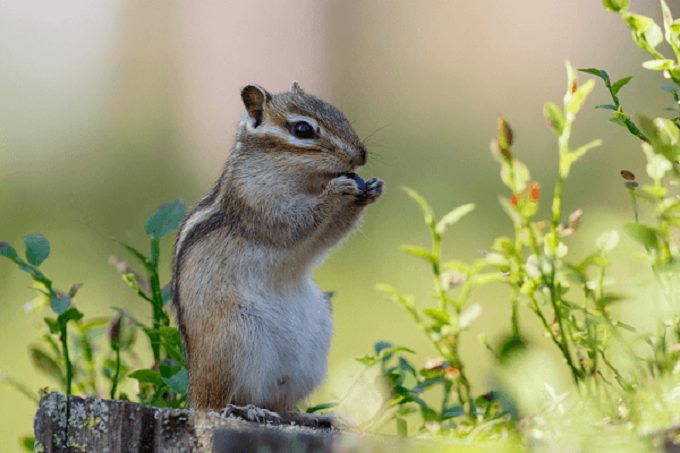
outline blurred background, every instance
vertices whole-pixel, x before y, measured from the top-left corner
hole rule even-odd
[[[274,93],[287,90],[292,81],[343,109],[362,138],[368,136],[369,162],[361,172],[363,177],[378,176],[386,180],[387,194],[368,211],[363,228],[331,256],[315,274],[322,289],[336,291],[334,302],[335,329],[328,380],[309,403],[335,400],[359,367],[353,359],[370,351],[376,340],[388,340],[415,348],[420,361],[435,354],[408,316],[374,290],[375,283],[390,282],[427,305],[431,288],[427,266],[397,250],[402,242],[426,245],[427,237],[418,209],[399,188],[406,184],[428,197],[440,215],[461,203],[475,202],[478,209],[450,232],[444,246],[448,258],[472,260],[499,234],[511,234],[511,225],[497,204],[497,195],[506,193],[487,147],[500,114],[509,120],[515,131],[515,154],[529,165],[548,200],[556,170],[556,141],[541,115],[545,100],[561,101],[565,86],[564,59],[570,59],[575,67],[605,67],[614,79],[634,75],[621,97],[628,112],[659,116],[671,102],[662,78],[639,67],[646,55],[633,44],[621,20],[594,0],[505,2],[497,1],[271,1],[137,2],[126,0],[68,0],[61,2],[0,0],[0,239],[21,248],[22,236],[40,231],[52,241],[52,254],[43,267],[61,289],[83,281],[76,303],[87,316],[110,315],[110,306],[121,306],[145,320],[149,314],[107,262],[109,255],[125,256],[112,237],[146,248],[143,226],[147,216],[165,201],[181,198],[191,205],[210,188],[230,150],[235,124],[241,114],[239,87],[255,81]],[[576,257],[593,247],[597,235],[631,220],[629,201],[618,173],[623,167],[644,176],[644,163],[639,143],[623,129],[607,123],[607,113],[593,107],[610,101],[600,81],[576,123],[574,145],[600,137],[606,143],[574,167],[566,189],[565,213],[581,207],[585,212],[582,230],[567,243]],[[0,260],[0,369],[32,388],[55,386],[32,370],[26,347],[36,339],[42,320],[24,312],[24,304],[34,297],[28,277],[6,260]],[[463,351],[476,392],[484,392],[493,380],[492,359],[476,339],[482,331],[494,342],[509,330],[509,298],[503,287],[477,292],[473,299],[484,307],[481,316],[464,338]],[[34,404],[11,388],[0,386],[0,451],[13,451],[18,436],[31,433]],[[621,307],[621,316],[643,318],[631,305],[646,295],[637,285],[650,279],[632,242],[623,236],[614,271],[620,291],[632,297]],[[631,10],[658,18],[658,4],[632,0]],[[521,322],[540,344],[540,331],[526,311]],[[164,276],[169,279],[171,240],[164,241]]]

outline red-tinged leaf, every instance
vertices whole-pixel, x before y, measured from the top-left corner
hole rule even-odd
[[[530,189],[530,197],[532,202],[537,203],[538,203],[540,196],[540,187],[538,183],[534,183]]]

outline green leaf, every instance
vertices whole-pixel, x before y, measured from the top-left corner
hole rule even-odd
[[[577,161],[582,157],[589,151],[594,148],[598,147],[602,145],[602,140],[596,139],[581,146],[573,151],[568,153],[568,159],[570,164],[571,164]]]
[[[429,262],[434,262],[435,260],[434,256],[432,255],[430,251],[422,247],[417,246],[413,245],[402,245],[399,249],[411,255],[416,257],[421,258]]]
[[[83,283],[75,283],[77,284],[73,284],[69,290],[68,294],[71,298],[75,298],[75,297],[80,289],[83,285]]]
[[[442,217],[436,226],[436,231],[440,234],[445,233],[448,227],[456,223],[462,219],[466,215],[476,208],[473,203],[469,203],[460,206],[454,209]]]
[[[610,78],[608,74],[605,70],[596,68],[580,68],[579,71],[581,72],[588,73],[597,77],[601,78],[605,83],[608,87],[610,84]]]
[[[658,133],[658,137],[663,144],[670,146],[678,145],[680,142],[680,130],[676,124],[672,121],[665,118],[655,118],[653,121]]]
[[[640,116],[639,121],[640,127],[644,132],[649,142],[653,147],[655,152],[663,155],[672,162],[680,160],[680,132],[675,124],[669,120],[662,118],[657,118],[653,120],[644,116]]]
[[[613,230],[604,233],[598,237],[596,243],[598,248],[603,252],[609,252],[617,246],[619,242],[619,235],[617,231]]]
[[[118,307],[111,307],[112,309],[122,317],[126,319],[132,323],[134,325],[138,327],[145,328],[147,327],[142,323],[137,320],[130,314],[124,310]]]
[[[624,11],[628,8],[629,0],[602,0],[603,5],[608,11],[617,12]]]
[[[499,196],[498,199],[501,206],[504,212],[509,216],[513,223],[518,225],[522,223],[521,217],[509,199],[505,197]]]
[[[159,371],[148,369],[142,369],[132,372],[127,376],[138,381],[141,383],[149,383],[157,385],[161,385],[164,383]]]
[[[498,353],[499,361],[503,364],[507,364],[509,360],[526,349],[526,343],[522,338],[515,335],[510,335],[502,341],[498,349]]]
[[[660,0],[661,7],[664,26],[665,28],[669,28],[673,21],[672,14],[665,0]]]
[[[594,86],[594,80],[590,79],[583,84],[578,87],[574,93],[568,90],[565,96],[565,112],[568,114],[576,114],[581,108],[587,97],[592,90]]]
[[[508,122],[503,118],[499,118],[498,125],[498,144],[501,149],[508,150],[512,146],[513,142],[513,132]]]
[[[459,323],[459,329],[463,330],[470,326],[474,320],[480,316],[482,311],[482,306],[479,304],[474,304],[466,309],[460,316]]]
[[[48,240],[41,234],[34,234],[23,238],[26,250],[26,257],[29,263],[35,266],[39,266],[49,255],[50,251],[50,245]]]
[[[403,346],[391,346],[391,347],[380,349],[377,356],[380,359],[389,359],[392,354],[399,352],[405,352],[415,354],[413,350]]]
[[[147,235],[156,239],[160,239],[176,231],[180,226],[186,214],[186,207],[183,201],[179,200],[175,200],[162,206],[154,213],[150,216],[146,223],[145,228]]]
[[[497,236],[493,242],[492,249],[499,252],[510,255],[515,252],[515,247],[514,243],[512,239],[506,236]]]
[[[380,291],[388,295],[391,300],[405,308],[418,324],[421,322],[420,315],[415,305],[413,296],[409,295],[402,295],[397,289],[390,285],[384,284],[379,284],[375,286],[376,290]]]
[[[649,70],[659,71],[668,70],[672,68],[675,62],[670,59],[656,59],[652,60],[649,60],[642,63],[642,67]]]
[[[368,354],[354,359],[368,367],[372,366],[381,361],[388,361],[395,352],[403,352],[414,353],[414,351],[408,348],[400,346],[396,346],[389,342],[385,341],[377,341],[374,346],[375,354]]]
[[[616,105],[612,104],[600,104],[602,105],[598,105],[594,108],[599,109],[603,109],[616,111],[618,108]]]
[[[56,319],[54,318],[46,317],[45,316],[44,321],[48,327],[51,334],[58,334],[59,332],[59,324],[58,324]]]
[[[171,301],[172,297],[172,286],[173,285],[169,284],[162,288],[161,293],[161,299],[162,297],[163,304],[165,304],[170,301]],[[334,293],[332,291],[331,293],[331,298]]]
[[[148,258],[141,252],[137,249],[121,241],[114,239],[115,243],[116,242],[126,249],[129,253],[135,257],[146,267],[150,267],[150,262]]]
[[[676,20],[667,27],[666,32],[666,38],[673,48],[676,49],[680,46],[680,20]]]
[[[172,390],[179,394],[184,395],[188,392],[189,380],[189,374],[187,369],[185,367],[172,376],[168,378],[162,378],[163,382]]]
[[[423,308],[423,313],[431,318],[439,324],[447,325],[451,323],[450,314],[444,310],[439,308],[433,307]]]
[[[553,102],[547,102],[543,108],[543,113],[550,126],[555,132],[557,135],[561,135],[563,131],[564,127],[564,117],[561,109]]]
[[[672,169],[672,165],[665,156],[655,153],[651,145],[643,142],[642,147],[647,159],[646,172],[654,180],[660,180],[664,177],[666,173]]]
[[[626,297],[620,295],[614,294],[606,294],[601,298],[597,300],[598,305],[603,306],[608,306],[615,303],[626,299]]]
[[[656,57],[661,55],[654,50],[663,40],[663,33],[661,29],[654,20],[648,17],[628,12],[621,15],[623,20],[631,30],[633,39],[638,46]]]
[[[309,407],[304,411],[307,413],[315,413],[320,411],[323,410],[329,409],[337,406],[339,404],[336,402],[332,402],[328,403],[322,403]]]
[[[615,96],[616,95],[617,95],[621,88],[627,84],[632,78],[632,76],[628,76],[621,79],[620,79],[613,84],[612,85],[611,90]]]
[[[628,324],[621,321],[615,320],[614,319],[613,324],[617,327],[619,327],[631,332],[636,332],[637,330],[636,328]]]
[[[10,258],[8,259],[13,259],[17,257],[17,254],[15,249],[9,244],[5,242],[0,242],[0,256],[4,256]]]
[[[672,48],[677,58],[680,53],[680,21],[674,21],[670,10],[665,0],[661,0],[661,4],[663,20],[665,32],[665,38]]]
[[[457,405],[446,408],[442,413],[442,417],[443,419],[447,419],[457,417],[465,414],[465,412],[464,408],[460,405]]]
[[[429,226],[434,226],[434,212],[430,204],[419,194],[414,190],[410,188],[403,186],[402,188],[407,194],[411,198],[418,204],[420,208],[424,215],[425,223]]]
[[[383,350],[387,350],[395,346],[394,345],[394,344],[388,341],[380,340],[382,341],[377,341],[374,345],[374,350],[376,354],[380,355],[380,354]]]
[[[629,223],[623,226],[627,233],[634,239],[640,243],[647,248],[655,248],[657,244],[657,239],[656,230],[648,226],[636,223]]]
[[[355,360],[367,367],[370,367],[378,363],[378,359],[373,355],[369,354],[363,355],[365,356],[355,358]]]
[[[21,439],[21,444],[25,451],[29,452],[33,452],[35,449],[35,437],[33,436],[23,436]]]
[[[416,377],[414,373],[410,371],[406,371],[402,373],[402,380],[401,385],[406,388],[410,390],[417,386],[418,382]]]
[[[72,307],[58,316],[57,323],[63,326],[69,321],[78,321],[82,319],[84,314],[74,307]]]
[[[60,383],[64,382],[64,377],[61,366],[58,362],[42,350],[36,347],[30,347],[29,350],[31,361],[34,367],[49,377]]]
[[[60,315],[67,310],[71,303],[71,296],[67,295],[58,296],[60,295],[55,295],[51,297],[50,305],[54,313]]]
[[[79,327],[81,331],[86,333],[90,331],[106,328],[110,324],[111,320],[107,317],[103,317],[101,318],[90,318],[85,322],[82,323]]]
[[[625,119],[621,117],[612,117],[607,121],[613,124],[618,125],[623,127],[627,127],[627,125]]]
[[[512,192],[514,194],[521,191],[525,188],[527,182],[531,176],[528,168],[524,163],[514,158],[511,162],[503,162],[501,165],[500,175],[503,182]]]

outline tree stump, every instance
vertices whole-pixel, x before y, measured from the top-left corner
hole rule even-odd
[[[125,401],[116,401],[70,396],[68,402],[64,394],[50,393],[42,398],[34,422],[35,452],[201,452],[205,451],[224,452],[294,451],[299,452],[333,452],[341,441],[340,431],[330,426],[313,428],[300,425],[295,417],[282,417],[279,424],[249,422],[235,416],[225,416],[212,412],[157,408]]]

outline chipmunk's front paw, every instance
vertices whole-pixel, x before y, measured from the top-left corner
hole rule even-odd
[[[331,192],[343,195],[358,196],[362,193],[362,191],[358,184],[356,180],[349,175],[342,175],[333,179],[329,182],[327,190]]]
[[[360,194],[357,198],[357,203],[365,205],[372,203],[378,199],[382,195],[383,191],[384,182],[380,179],[376,178],[371,178],[365,182],[365,188]]]

